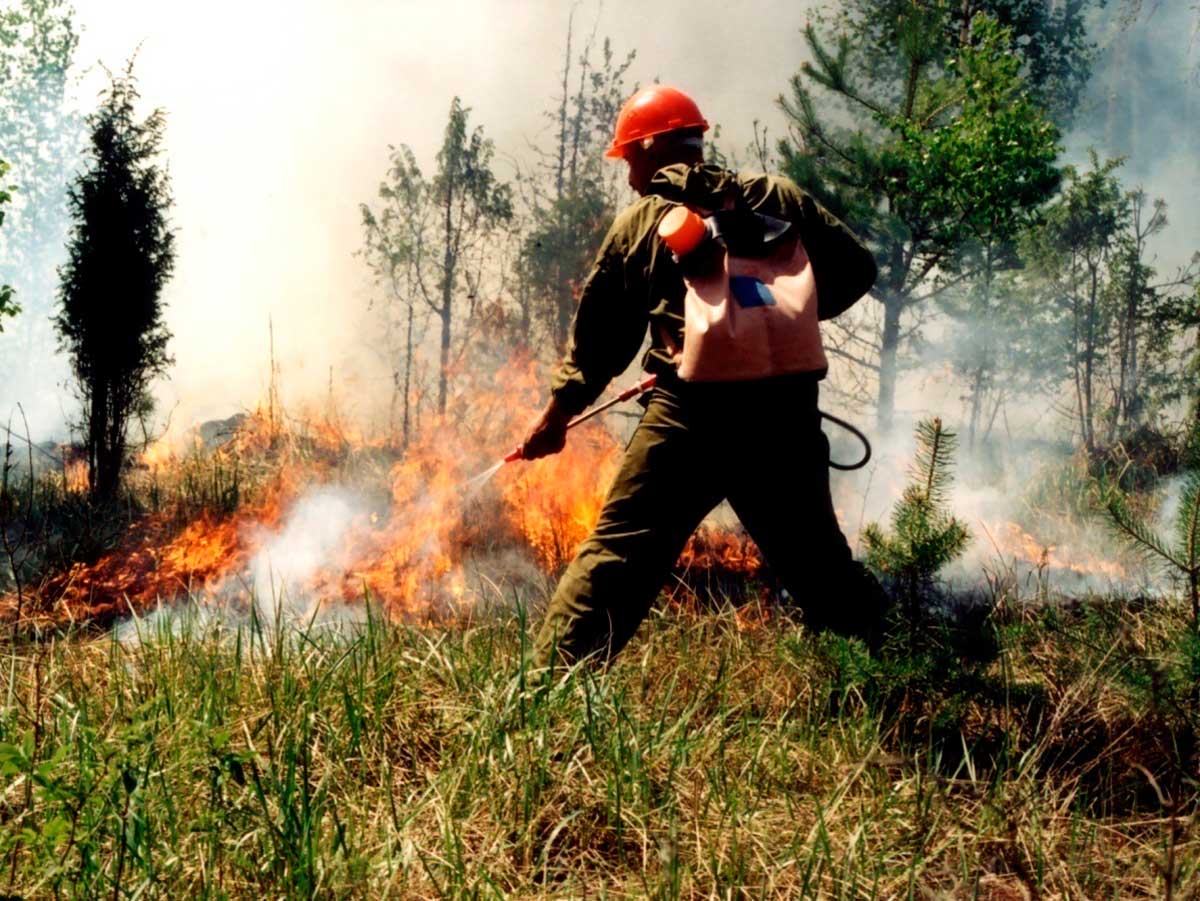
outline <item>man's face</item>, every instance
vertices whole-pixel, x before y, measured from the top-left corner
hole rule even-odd
[[[647,193],[651,179],[660,166],[653,148],[642,148],[640,144],[635,142],[626,147],[624,159],[628,167],[628,184],[639,196],[643,196]]]

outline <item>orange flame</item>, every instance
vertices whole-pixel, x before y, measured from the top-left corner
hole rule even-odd
[[[518,551],[551,576],[559,572],[594,525],[622,453],[618,438],[596,422],[573,431],[565,452],[547,459],[503,467],[492,484],[475,497],[464,496],[463,483],[512,446],[533,418],[544,393],[544,380],[532,361],[518,359],[493,376],[465,377],[468,387],[442,417],[426,427],[385,474],[378,471],[355,491],[373,499],[374,513],[356,513],[301,588],[315,600],[353,602],[367,595],[396,618],[421,619],[470,597],[467,573],[471,560],[496,551]],[[347,460],[386,458],[388,445],[382,438],[371,440],[327,415],[282,425],[276,411],[261,408],[252,412],[213,457],[237,459],[242,470],[271,471],[271,477],[231,514],[201,513],[180,527],[167,513],[145,516],[126,533],[119,547],[90,564],[77,564],[43,586],[42,614],[56,622],[67,618],[103,621],[191,593],[250,603],[254,564],[278,540],[300,500],[314,487],[345,485]],[[713,569],[754,574],[761,565],[757,550],[741,535],[708,527],[691,540],[680,561],[684,573]],[[165,441],[150,447],[141,460],[164,482],[183,465]]]
[[[1008,557],[1035,568],[1070,572],[1081,576],[1101,578],[1116,582],[1125,580],[1128,574],[1125,566],[1118,562],[1066,544],[1044,544],[1015,522],[1000,522],[983,526],[1000,557]]]

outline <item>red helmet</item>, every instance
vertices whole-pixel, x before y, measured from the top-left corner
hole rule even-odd
[[[638,90],[624,104],[617,118],[613,140],[605,154],[609,158],[623,158],[627,144],[679,129],[698,128],[707,131],[708,125],[694,100],[678,89],[664,85],[656,84]]]

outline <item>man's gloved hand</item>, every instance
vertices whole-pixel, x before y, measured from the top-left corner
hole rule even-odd
[[[571,417],[560,408],[556,401],[552,398],[530,430],[521,446],[523,459],[532,460],[560,452],[565,445],[567,427]]]

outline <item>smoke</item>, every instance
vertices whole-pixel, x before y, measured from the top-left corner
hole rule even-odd
[[[321,397],[333,386],[343,403],[364,415],[379,412],[390,393],[390,371],[364,347],[364,313],[373,289],[359,251],[363,239],[358,204],[372,200],[388,165],[389,145],[409,144],[426,173],[431,173],[452,97],[459,95],[496,146],[503,178],[534,159],[531,147],[549,136],[552,124],[545,114],[559,88],[570,5],[549,1],[515,4],[501,0],[455,0],[438,4],[359,2],[345,3],[165,4],[142,0],[83,0],[75,5],[79,30],[77,104],[86,113],[106,83],[105,66],[116,72],[133,56],[144,112],[159,106],[169,113],[164,158],[172,177],[178,260],[165,295],[175,366],[155,391],[161,416],[188,425],[251,407],[264,396],[271,378],[271,341],[286,404]],[[800,33],[809,5],[743,4],[737,31],[729,33],[727,6],[710,0],[679,10],[613,0],[576,5],[575,52],[591,38],[611,37],[617,58],[639,51],[627,82],[674,81],[703,99],[706,112],[733,148],[749,144],[755,118],[780,135],[783,122],[773,102],[800,61]],[[36,441],[61,431],[74,414],[63,359],[50,354],[32,371],[0,388],[0,410],[24,403]]]
[[[116,69],[133,55],[145,110],[161,105],[169,114],[165,154],[174,184],[179,265],[166,293],[175,367],[156,391],[161,411],[186,424],[229,415],[262,399],[271,376],[269,322],[286,402],[324,396],[332,382],[342,401],[376,410],[390,391],[389,372],[364,349],[362,314],[374,290],[362,260],[359,203],[371,200],[387,167],[388,145],[410,144],[426,172],[431,171],[451,98],[459,94],[497,148],[504,176],[533,159],[532,146],[550,137],[554,125],[545,114],[559,85],[570,4],[467,0],[434,4],[215,3],[201,7],[136,0],[77,3],[80,108],[88,109],[106,78],[97,61]],[[710,0],[678,8],[610,0],[576,6],[576,52],[591,37],[611,37],[616,55],[638,51],[627,82],[672,81],[692,91],[733,151],[750,143],[756,119],[778,138],[786,125],[774,102],[807,54],[800,31],[818,4],[743,4],[731,30],[727,5]],[[1183,4],[1152,4],[1123,32],[1116,14],[1098,14],[1093,26],[1106,50],[1118,45],[1139,48],[1097,69],[1080,127],[1067,138],[1070,159],[1094,143],[1106,153],[1131,153],[1126,177],[1171,200],[1174,225],[1161,240],[1181,243],[1199,231],[1200,188],[1193,176],[1197,84],[1189,79],[1194,13]],[[1127,104],[1141,117],[1124,129],[1107,126],[1110,95],[1128,88],[1144,100]],[[43,396],[37,421],[61,420],[70,403]],[[1130,148],[1117,139],[1123,134],[1142,137]],[[61,384],[61,361],[55,377],[40,383]],[[1186,247],[1162,253],[1176,260]]]
[[[1197,149],[1200,145],[1200,6],[1181,2],[1154,2],[1141,4],[1115,3],[1093,10],[1088,29],[1099,45],[1099,57],[1075,127],[1065,138],[1067,161],[1086,166],[1088,148],[1095,147],[1103,158],[1124,157],[1125,163],[1119,173],[1128,187],[1142,186],[1150,199],[1161,197],[1168,201],[1171,226],[1153,242],[1162,276],[1188,261],[1200,247],[1200,180],[1196,179]]]
[[[282,529],[275,533],[260,533],[251,540],[262,547],[250,562],[249,575],[252,596],[261,620],[270,624],[281,616],[303,620],[314,614],[314,599],[308,595],[307,586],[319,571],[328,567],[345,553],[347,538],[357,518],[367,513],[369,506],[363,498],[348,490],[335,487],[321,487],[302,497],[295,505]]]

